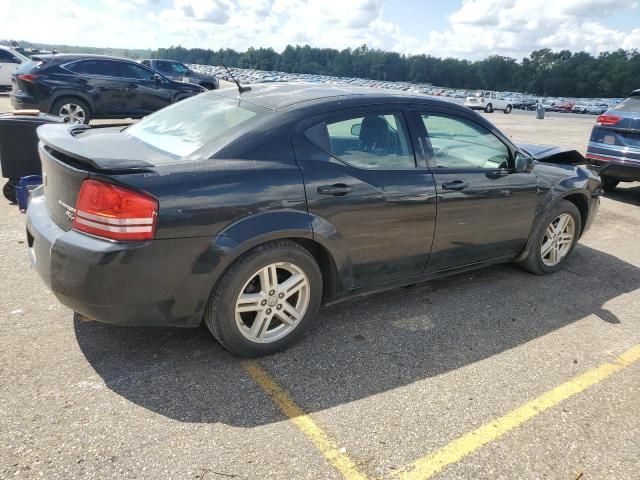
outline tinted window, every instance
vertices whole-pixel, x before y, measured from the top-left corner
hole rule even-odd
[[[199,95],[167,107],[143,119],[126,130],[128,134],[152,146],[180,157],[189,155],[203,146],[211,143],[230,133],[235,129],[268,114],[269,110],[252,104],[216,95]]]
[[[75,73],[80,74],[106,76],[117,77],[118,73],[115,67],[115,62],[104,60],[83,60],[67,65],[65,68]]]
[[[120,77],[144,80],[152,80],[155,74],[151,71],[137,64],[125,62],[113,62],[117,64],[118,68]]]
[[[12,63],[14,56],[14,55],[9,52],[5,50],[0,49],[0,63]]]
[[[171,67],[169,62],[160,61],[156,61],[155,63],[154,61],[155,69],[155,70],[170,75],[172,71]]]
[[[423,114],[422,117],[433,152],[433,157],[436,167],[443,168],[482,168],[486,169],[509,168],[509,152],[507,146],[489,131],[469,120],[463,118],[450,116],[442,114]]]
[[[366,115],[320,124],[308,130],[307,137],[323,148],[329,150],[334,156],[355,167],[369,169],[400,169],[415,168],[415,161],[404,121],[400,114],[371,113]]]
[[[613,108],[613,110],[629,112],[640,112],[640,95],[635,95],[626,99],[619,104]]]

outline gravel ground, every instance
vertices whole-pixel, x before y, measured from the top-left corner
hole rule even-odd
[[[290,350],[259,361],[266,371],[369,478],[386,478],[456,438],[640,344],[640,184],[627,184],[604,200],[598,217],[561,273],[546,277],[534,276],[506,264],[323,308],[314,327]],[[340,475],[247,374],[239,360],[227,354],[203,328],[193,330],[120,328],[93,322],[74,321],[72,312],[59,304],[28,264],[24,234],[24,216],[6,202],[0,202],[1,312],[0,343],[0,478],[93,479],[117,478],[244,479],[340,479]],[[445,469],[438,478],[512,478],[587,479],[638,478],[640,451],[640,363],[636,363],[550,409]],[[584,151],[593,119],[553,116],[542,121],[529,114],[492,114],[488,117],[516,140],[557,144]],[[0,112],[7,100],[0,97]]]

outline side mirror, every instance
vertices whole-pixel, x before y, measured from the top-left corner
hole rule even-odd
[[[159,85],[162,84],[162,78],[160,75],[156,74],[153,77],[153,81],[155,85]]]
[[[20,64],[22,63],[21,59],[18,59],[20,58],[14,56],[12,59],[12,62],[16,64]]]
[[[523,172],[532,172],[534,165],[534,161],[532,157],[528,155],[518,151],[515,156],[515,170]]]
[[[353,124],[350,131],[351,133],[351,135],[359,137],[360,136],[361,128],[361,124]]]

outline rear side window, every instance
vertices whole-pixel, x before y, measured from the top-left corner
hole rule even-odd
[[[0,49],[0,63],[12,63],[14,56],[14,55],[7,51],[2,49]]]
[[[245,127],[270,113],[268,109],[234,99],[223,97],[216,94],[209,95],[205,94],[195,96],[172,105],[144,118],[127,129],[126,133],[154,147],[179,157],[187,156],[204,146],[223,139],[241,127]]]
[[[432,149],[436,168],[474,169],[473,168],[488,169],[509,168],[509,151],[506,145],[491,132],[469,120],[444,114],[421,114]]]
[[[627,112],[640,112],[640,95],[634,95],[629,97],[613,108],[613,110]]]
[[[348,164],[358,168],[388,170],[415,168],[415,159],[410,144],[406,126],[400,113],[372,113],[331,122],[324,122],[308,129],[306,133],[307,138],[339,159]]]
[[[78,74],[94,75],[116,77],[118,73],[114,62],[105,60],[82,60],[69,64],[65,66],[66,69]]]

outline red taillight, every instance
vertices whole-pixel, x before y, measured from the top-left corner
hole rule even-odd
[[[157,200],[147,195],[97,180],[85,180],[82,184],[78,198],[73,223],[73,228],[79,231],[115,240],[149,240],[154,238],[158,206]]]
[[[608,115],[604,114],[606,115],[601,115],[597,117],[596,123],[599,125],[608,126],[612,125],[616,125],[621,119],[621,117],[614,115]]]
[[[35,74],[20,74],[16,76],[18,77],[17,78],[24,81],[28,81],[31,82],[37,79],[39,75]]]

